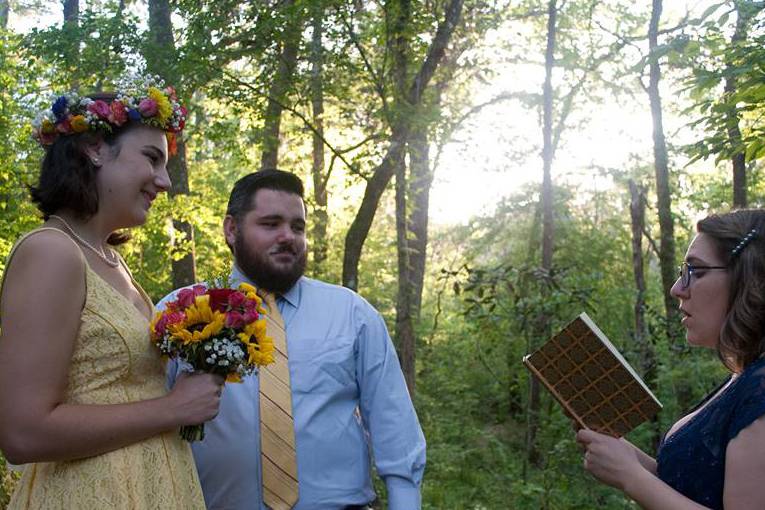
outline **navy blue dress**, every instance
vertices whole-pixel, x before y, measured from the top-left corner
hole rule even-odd
[[[740,431],[765,414],[765,358],[761,358],[747,367],[735,381],[696,415],[660,444],[657,457],[657,476],[670,486],[690,499],[709,508],[723,510],[723,495],[725,471],[725,460],[727,445]],[[695,407],[700,407],[719,391],[720,386]]]

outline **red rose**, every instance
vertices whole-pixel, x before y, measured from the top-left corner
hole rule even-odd
[[[229,306],[233,309],[238,309],[242,307],[247,298],[244,294],[238,291],[234,291],[229,295],[228,302]]]
[[[239,329],[245,325],[245,321],[244,317],[240,312],[236,311],[230,311],[226,313],[225,326],[230,328]]]
[[[210,308],[215,311],[215,310],[223,312],[227,310],[229,297],[235,291],[231,289],[211,289],[207,292],[210,296]]]
[[[245,324],[249,324],[256,321],[260,318],[260,314],[254,309],[250,309],[245,312],[245,313],[243,317],[244,321]]]
[[[120,101],[113,101],[110,105],[110,110],[111,112],[108,119],[111,123],[117,126],[123,125],[128,119],[128,115],[127,110],[124,104]]]
[[[64,134],[70,134],[72,133],[72,129],[69,117],[56,124],[56,129],[59,133]]]

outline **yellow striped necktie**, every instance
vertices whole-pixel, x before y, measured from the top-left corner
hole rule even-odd
[[[263,299],[269,311],[266,315],[267,327],[267,335],[273,339],[275,348],[275,362],[260,369],[260,426],[263,497],[265,504],[273,510],[290,510],[298,500],[298,488],[293,417],[292,413],[290,376],[288,363],[285,327],[273,294],[263,292]]]

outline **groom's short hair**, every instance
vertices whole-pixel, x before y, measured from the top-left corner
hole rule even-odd
[[[304,198],[304,187],[301,179],[293,173],[276,169],[269,168],[248,174],[237,181],[232,189],[229,199],[226,214],[232,216],[237,222],[250,211],[255,208],[254,194],[260,189],[268,189],[290,193],[297,195],[302,199]]]

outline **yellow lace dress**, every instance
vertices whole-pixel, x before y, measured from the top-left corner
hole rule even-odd
[[[8,510],[25,509],[123,509],[128,510],[151,509],[205,509],[204,502],[189,445],[174,430],[98,456],[71,461],[29,464],[24,466],[22,477],[11,499]],[[74,404],[120,404],[159,397],[166,393],[163,366],[157,351],[150,343],[148,322],[132,303],[94,272],[85,261],[87,293],[70,368],[66,402]],[[150,299],[133,280],[134,285],[151,305]],[[33,232],[58,229],[38,229],[21,238],[17,245]]]

